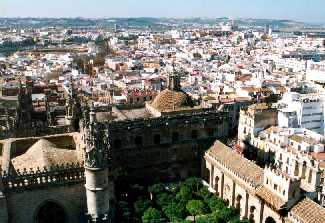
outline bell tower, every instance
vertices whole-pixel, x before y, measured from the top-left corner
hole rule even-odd
[[[96,120],[96,114],[92,105],[89,115],[89,123],[88,127],[84,130],[85,142],[86,146],[85,151],[85,174],[86,182],[85,186],[86,190],[87,206],[88,212],[87,214],[89,218],[88,223],[106,223],[110,222],[110,199],[109,180],[108,173],[109,175],[108,166],[108,152],[110,148],[108,141],[108,138],[104,130]]]
[[[22,85],[21,77],[19,77],[18,84],[18,97],[17,118],[17,125],[16,129],[18,134],[19,135],[25,131],[32,129],[32,115],[33,111],[32,96],[32,82],[26,78],[25,90]],[[29,135],[29,132],[25,132],[25,134]]]
[[[65,115],[66,122],[69,126],[69,132],[72,132],[79,131],[79,122],[81,111],[81,107],[79,99],[76,91],[74,85],[72,77],[70,79],[70,84],[69,88],[68,97],[66,101],[66,117]]]
[[[179,73],[177,72],[174,65],[173,66],[173,71],[172,73],[168,75],[167,84],[168,89],[172,91],[179,91],[181,90],[180,79]]]

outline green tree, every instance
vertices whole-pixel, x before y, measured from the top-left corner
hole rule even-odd
[[[143,215],[144,211],[148,209],[151,205],[151,201],[145,198],[141,198],[135,202],[134,205],[134,212],[136,216],[141,217]]]
[[[177,193],[176,198],[178,200],[182,202],[186,203],[193,198],[193,195],[191,189],[187,186],[183,185],[182,187],[181,185],[180,191]]]
[[[161,193],[163,194],[158,194],[156,200],[155,200],[157,204],[161,207],[165,206],[172,202],[174,200],[174,196],[170,194],[166,193]]]
[[[240,216],[236,217],[229,221],[229,223],[250,223],[248,221],[244,220],[242,222],[242,219],[241,221],[239,217]]]
[[[196,193],[196,194],[198,197],[203,199],[203,201],[207,203],[211,197],[212,195],[212,194],[208,189],[208,188],[204,186],[197,192]]]
[[[197,215],[201,215],[205,213],[205,207],[204,203],[200,200],[192,200],[188,201],[188,202],[186,206],[186,208],[191,215],[193,215],[194,219],[194,223],[195,221],[195,219]]]
[[[171,222],[178,222],[186,217],[186,210],[185,206],[180,203],[174,202],[174,201],[170,203],[162,208],[163,212],[168,218]]]
[[[168,185],[169,191],[175,194],[179,192],[181,185],[181,183],[177,182],[173,182],[175,183],[171,183]]]
[[[184,185],[190,188],[191,191],[195,191],[196,192],[200,190],[203,186],[202,180],[199,178],[192,177],[187,179],[186,179],[183,184]]]
[[[219,211],[218,214],[223,220],[223,221],[228,222],[236,218],[237,217],[238,217],[237,211],[233,208],[224,207],[224,208]]]
[[[147,209],[144,213],[142,219],[143,223],[157,223],[162,222],[162,213],[158,210],[154,208],[151,207]]]
[[[131,217],[132,213],[130,208],[128,202],[124,201],[120,201],[118,204],[118,208],[120,213],[121,213],[122,216],[124,221],[127,222],[131,222]]]
[[[160,194],[164,192],[165,188],[164,184],[160,183],[156,184],[155,184],[151,186],[148,188],[148,192],[150,193],[152,199],[155,197],[153,196]]]
[[[211,214],[210,214],[198,217],[196,221],[198,223],[226,223],[222,221],[224,220],[219,217],[217,213],[213,213]]]
[[[210,197],[207,201],[209,207],[212,212],[213,212],[221,210],[226,207],[226,206],[225,202],[221,199],[214,196]]]

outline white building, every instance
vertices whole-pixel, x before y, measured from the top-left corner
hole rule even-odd
[[[310,81],[325,82],[325,62],[316,62],[308,61],[307,65],[306,76],[306,80]]]
[[[278,115],[278,124],[280,127],[301,128],[305,128],[316,132],[320,134],[324,135],[324,107],[325,95],[321,93],[314,93],[302,94],[294,92],[284,93],[283,99],[278,103],[279,108]]]

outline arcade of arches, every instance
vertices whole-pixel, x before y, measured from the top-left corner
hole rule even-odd
[[[209,186],[209,190],[215,193],[215,195],[221,198],[228,203],[231,207],[235,208],[243,219],[247,219],[252,223],[290,223],[294,222],[315,223],[323,223],[325,218],[325,209],[308,197],[302,199],[303,195],[300,191],[300,181],[295,180],[282,177],[281,173],[267,167],[263,169],[258,166],[254,163],[244,158],[239,154],[233,152],[233,150],[217,140],[212,147],[206,152],[204,157],[205,161],[205,165],[203,169],[202,175],[204,179]],[[285,191],[290,191],[291,196],[285,197]],[[279,185],[286,190],[277,190]],[[270,181],[275,182],[273,185]]]

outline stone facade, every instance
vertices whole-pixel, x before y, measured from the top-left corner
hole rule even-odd
[[[81,222],[84,217],[84,213],[86,212],[86,202],[85,189],[82,183],[77,185],[48,187],[47,188],[32,190],[24,190],[20,192],[10,193],[6,194],[7,209],[8,213],[9,223],[32,223],[36,221],[39,210],[46,202],[50,201],[54,202],[63,208],[66,218],[67,223]]]
[[[113,172],[120,169],[127,174],[128,183],[149,184],[159,181],[163,182],[185,178],[191,176],[200,176],[202,160],[205,151],[212,145],[215,140],[227,137],[229,130],[229,118],[228,113],[200,106],[195,107],[191,97],[180,89],[179,79],[178,75],[171,75],[167,92],[163,92],[146,108],[120,109],[116,107],[111,108],[89,107],[84,103],[82,122],[80,121],[80,132],[40,137],[22,138],[13,138],[0,141],[2,153],[0,183],[0,222],[9,223],[19,223],[46,222],[46,214],[60,222],[70,223],[85,222],[114,222],[114,191]],[[67,105],[65,118],[70,131],[79,129],[75,122],[81,117],[78,112],[79,102],[69,97],[70,101]],[[149,107],[153,108],[159,115],[151,113]],[[70,95],[75,95],[73,88]]]
[[[209,185],[210,190],[223,199],[231,206],[235,208],[239,211],[241,218],[248,219],[252,222],[261,223],[283,223],[284,221],[293,222],[314,222],[321,223],[324,219],[317,219],[316,213],[308,212],[310,221],[289,221],[288,216],[292,216],[299,205],[301,206],[300,201],[304,195],[300,190],[301,183],[299,178],[292,178],[282,172],[278,169],[273,167],[268,167],[262,169],[252,162],[246,159],[221,143],[217,141],[205,154],[205,167],[204,174]],[[321,216],[325,214],[325,209],[315,203],[313,205],[317,208],[318,212]],[[291,214],[290,210],[293,210],[293,214]]]
[[[82,163],[77,163],[79,158],[75,158],[75,163],[59,164],[52,166],[47,166],[46,163],[51,163],[57,159],[52,154],[40,152],[36,150],[35,145],[40,145],[36,142],[41,142],[45,140],[60,148],[68,154],[72,151],[76,151],[81,160],[83,159],[83,146],[78,133],[57,135],[43,137],[39,137],[15,139],[10,139],[2,141],[3,149],[3,154],[1,162],[0,180],[0,222],[17,223],[25,222],[30,223],[37,222],[41,208],[49,204],[56,204],[62,211],[65,222],[70,223],[84,221],[84,213],[86,213],[86,195],[84,185],[85,180],[84,175],[84,168]],[[12,160],[26,155],[33,144],[34,146],[36,158],[39,156],[48,161],[44,161],[44,167],[30,169],[28,166],[33,166],[37,160],[31,156],[26,156],[33,159],[26,161],[26,168],[22,169],[16,169],[12,164]],[[57,160],[65,160],[64,155]],[[39,149],[51,149],[53,148],[44,148],[40,147]]]

